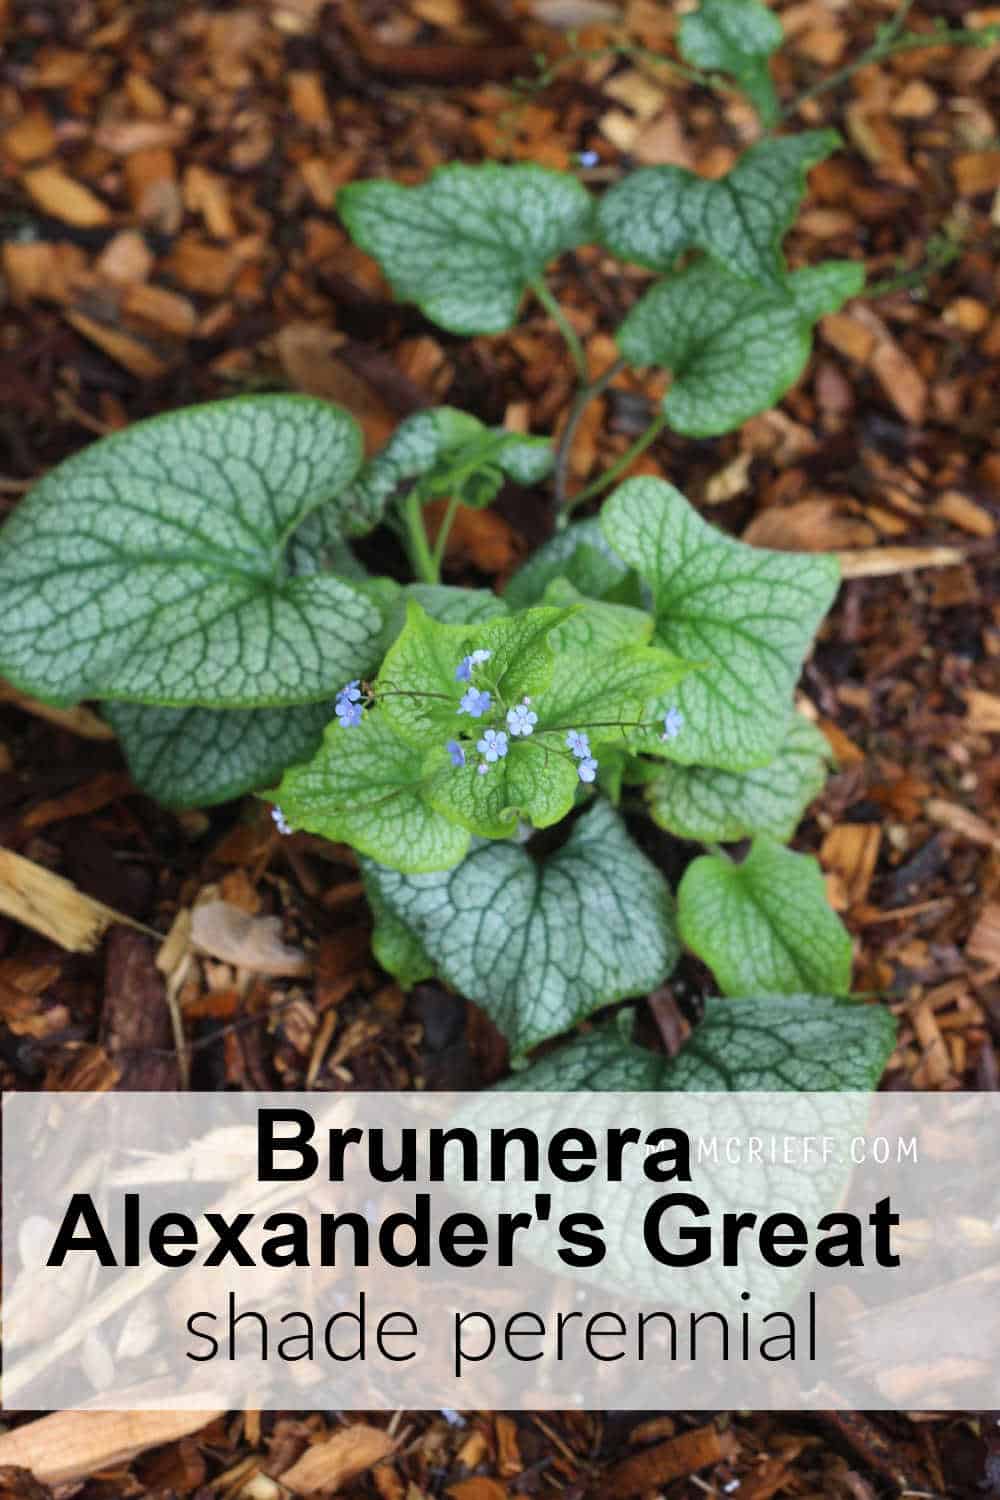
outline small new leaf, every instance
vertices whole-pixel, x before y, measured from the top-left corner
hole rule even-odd
[[[353,239],[379,262],[399,299],[415,302],[433,322],[457,334],[498,333],[513,325],[525,290],[558,255],[590,239],[593,231],[593,203],[587,191],[573,176],[532,164],[509,166],[490,163],[476,166],[453,164],[436,169],[424,185],[409,187],[382,180],[354,183],[340,190],[336,204]]]
[[[334,700],[275,709],[246,710],[174,709],[137,704],[105,702],[101,711],[116,733],[136,786],[167,807],[186,808],[214,805],[273,784],[288,766],[313,756],[321,742],[324,728],[334,715]]]
[[[469,833],[435,811],[424,798],[425,772],[422,755],[397,734],[382,711],[376,709],[366,713],[359,725],[344,729],[336,720],[328,726],[320,749],[310,762],[287,770],[274,796],[288,824],[334,841],[342,841],[380,861],[411,873],[445,870],[461,861],[469,845]]]
[[[661,406],[672,428],[689,436],[706,437],[728,432],[759,412],[776,404],[801,375],[810,354],[813,322],[822,314],[834,311],[863,288],[864,268],[853,262],[833,262],[788,276],[782,285],[761,285],[732,274],[712,260],[706,260],[650,289],[629,313],[616,334],[621,352],[635,365],[661,365],[671,370],[674,377]]]
[[[704,1017],[676,1058],[669,1060],[631,1043],[613,1023],[552,1052],[499,1085],[500,1090],[627,1092],[866,1092],[875,1089],[895,1044],[896,1022],[884,1006],[847,1003],[825,996],[794,995],[758,996],[737,1002],[708,998]]]
[[[726,73],[733,77],[747,95],[765,126],[776,124],[780,110],[767,59],[782,45],[783,33],[779,18],[759,0],[701,0],[698,9],[681,20],[678,37],[681,54],[690,63],[705,70]]]
[[[678,891],[678,923],[683,940],[711,969],[722,990],[730,995],[818,993],[843,994],[849,990],[852,958],[851,938],[828,903],[820,867],[814,858],[790,851],[765,836],[756,838],[741,865],[721,856],[698,857],[686,870]]]
[[[651,586],[656,623],[654,641],[698,668],[680,682],[675,697],[683,716],[683,730],[665,746],[656,735],[636,738],[632,747],[681,762],[741,771],[767,763],[777,755],[791,711],[793,689],[812,636],[837,590],[839,571],[835,558],[821,554],[805,556],[759,549],[731,539],[706,523],[677,490],[664,481],[646,477],[627,481],[606,502],[600,518],[609,544]]]
[[[786,269],[780,243],[794,218],[805,191],[807,171],[834,151],[840,139],[833,130],[818,130],[760,142],[748,150],[726,176],[712,181],[678,166],[649,167],[626,175],[602,199],[597,213],[603,241],[617,256],[657,270],[669,271],[679,253],[692,248],[702,248],[737,276],[780,286]]]
[[[326,698],[346,679],[372,668],[382,613],[359,588],[331,575],[290,576],[283,553],[289,536],[311,510],[342,495],[361,462],[360,434],[351,416],[320,400],[285,395],[243,397],[152,418],[96,443],[57,467],[32,490],[0,532],[0,590],[5,606],[0,672],[34,695],[57,704],[93,697],[180,706],[274,707]]]
[[[632,842],[609,804],[599,801],[576,823],[565,845],[539,865],[518,846],[503,842],[474,849],[458,868],[445,874],[408,877],[368,865],[365,880],[374,880],[382,903],[413,932],[443,979],[487,1010],[508,1041],[514,1061],[542,1041],[563,1032],[604,1004],[651,990],[670,973],[678,954],[670,892],[661,875]]]
[[[651,816],[659,826],[682,838],[707,842],[732,842],[764,832],[782,843],[790,838],[804,810],[823,788],[831,752],[824,734],[797,712],[773,761],[764,766],[740,773],[694,765],[666,764],[644,791]]]

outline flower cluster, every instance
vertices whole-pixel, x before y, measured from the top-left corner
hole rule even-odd
[[[595,780],[598,768],[598,761],[592,756],[588,735],[584,731],[570,730],[567,734],[565,743],[578,762],[577,770],[580,780],[585,783],[591,783]]]
[[[345,685],[338,693],[335,700],[335,713],[342,727],[347,728],[357,727],[361,723],[362,715],[362,696],[360,688],[360,680],[356,679]]]

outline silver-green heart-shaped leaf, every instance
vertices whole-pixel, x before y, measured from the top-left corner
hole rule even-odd
[[[593,237],[593,200],[574,176],[532,164],[506,165],[488,163],[474,166],[452,164],[436,169],[425,184],[408,187],[383,179],[354,183],[340,189],[336,205],[354,241],[378,261],[399,299],[416,303],[429,319],[455,334],[498,333],[513,325],[524,293],[553,259]]]
[[[680,51],[685,60],[702,69],[727,73],[735,79],[756,109],[763,123],[769,127],[777,122],[781,112],[767,60],[782,45],[783,32],[780,20],[761,0],[702,0],[697,9],[681,19],[678,36]]]
[[[669,271],[680,252],[698,247],[738,276],[780,286],[786,270],[780,245],[804,196],[807,171],[831,153],[840,142],[833,130],[817,130],[760,142],[749,149],[726,176],[712,181],[678,166],[656,166],[629,173],[602,198],[598,212],[602,240],[617,256],[657,270]]]
[[[375,881],[380,899],[415,935],[442,978],[487,1011],[508,1040],[514,1060],[542,1041],[560,1034],[604,1004],[652,989],[671,971],[678,955],[671,894],[661,875],[632,842],[617,815],[606,802],[598,801],[574,826],[564,846],[540,863],[513,843],[496,843],[473,849],[459,868],[444,874],[408,877],[366,864],[366,880]]]
[[[115,731],[136,785],[155,800],[169,807],[186,808],[217,804],[275,783],[287,766],[310,758],[320,745],[324,727],[334,715],[333,700],[284,708],[247,710],[174,709],[138,704],[105,702],[100,709]]]
[[[500,1090],[546,1092],[866,1092],[875,1088],[895,1045],[896,1022],[885,1006],[847,1003],[824,995],[753,996],[739,1001],[707,999],[704,1016],[676,1058],[670,1060],[633,1044],[617,1024],[602,1027],[553,1051],[497,1086]]]
[[[678,922],[683,941],[710,967],[721,989],[728,995],[819,993],[846,994],[850,985],[852,950],[850,936],[828,903],[822,874],[816,859],[786,849],[766,836],[758,836],[740,865],[723,856],[698,857],[685,872],[678,891]]]
[[[366,712],[358,725],[344,728],[338,720],[328,725],[320,749],[308,763],[288,768],[273,796],[291,829],[303,828],[333,841],[342,841],[378,860],[410,873],[445,870],[460,862],[469,846],[469,832],[437,813],[426,800],[424,755],[400,737],[381,710]]]
[[[28,692],[56,704],[97,697],[175,706],[272,707],[327,698],[343,681],[374,666],[381,611],[358,587],[331,575],[291,576],[285,556],[287,539],[310,511],[339,497],[358,469],[361,452],[359,429],[347,412],[312,398],[285,395],[244,397],[156,417],[96,443],[57,467],[34,488],[0,531],[0,589],[5,605],[0,671]]]
[[[672,485],[653,477],[641,477],[622,484],[603,506],[601,521],[607,540],[621,558],[636,569],[652,590],[656,623],[654,641],[701,668],[681,680],[671,703],[660,704],[664,712],[676,702],[684,725],[668,743],[653,735],[633,739],[633,748],[688,763],[741,771],[765,764],[777,754],[791,711],[794,685],[814,633],[836,591],[840,572],[835,558],[823,554],[797,555],[752,547],[728,537],[707,523]]]
[[[829,743],[818,728],[796,712],[775,758],[764,766],[738,773],[697,765],[664,764],[644,791],[650,814],[657,825],[682,838],[707,842],[734,842],[761,832],[783,842],[791,837],[804,810],[824,786],[827,765],[832,759]]]
[[[823,314],[834,311],[864,287],[864,268],[853,262],[832,262],[787,276],[783,285],[760,285],[733,274],[709,258],[652,287],[630,311],[616,335],[621,352],[635,365],[668,367],[674,377],[661,405],[670,427],[689,436],[706,437],[730,431],[755,414],[776,404],[801,376],[811,351],[813,322]]]

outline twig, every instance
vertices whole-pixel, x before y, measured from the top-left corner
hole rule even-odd
[[[562,507],[566,504],[566,487],[572,446],[583,414],[590,402],[598,396],[625,367],[625,361],[619,358],[599,376],[579,390],[560,438],[557,449],[554,478],[555,498],[560,513],[557,517],[557,527],[567,523]]]

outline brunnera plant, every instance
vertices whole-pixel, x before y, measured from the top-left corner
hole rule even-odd
[[[616,1026],[571,1043],[518,1074],[525,1087],[864,1088],[874,1084],[893,1041],[887,1012],[850,1002],[851,940],[827,901],[817,862],[785,847],[831,761],[826,740],[793,703],[800,668],[839,584],[836,559],[752,548],[712,528],[671,484],[652,478],[627,479],[593,517],[571,524],[562,505],[554,534],[499,595],[440,583],[447,536],[458,506],[488,506],[505,482],[540,487],[556,462],[548,440],[493,428],[449,406],[415,414],[367,462],[351,415],[315,399],[282,394],[239,397],[154,418],[94,444],[43,478],[0,531],[0,589],[6,605],[0,671],[25,691],[56,704],[96,698],[120,739],[137,784],[170,806],[209,805],[253,790],[270,798],[281,831],[303,829],[353,846],[361,860],[380,961],[406,985],[435,974],[484,1006],[508,1039],[514,1063],[613,1002],[646,993],[667,979],[685,946],[708,965],[724,998],[711,1002],[694,1044],[670,1065],[635,1047]],[[628,173],[596,203],[575,176],[531,165],[443,166],[420,186],[361,181],[341,190],[337,205],[352,237],[378,260],[398,294],[452,333],[496,333],[511,327],[530,291],[562,329],[582,382],[576,410],[594,393],[575,331],[543,277],[553,259],[588,242],[659,274],[616,330],[623,362],[669,369],[671,384],[650,426],[618,464],[572,499],[575,504],[606,489],[664,426],[698,438],[726,432],[779,399],[803,372],[816,319],[862,289],[862,267],[838,260],[790,272],[781,249],[813,166],[837,146],[833,131],[763,138],[717,181],[671,166]],[[767,68],[776,22],[757,0],[705,0],[680,28],[688,61],[732,75],[770,122],[777,109]],[[675,893],[630,833],[621,807],[706,850],[689,863]],[[412,563],[413,583],[368,574],[350,543],[381,525],[398,531]],[[432,543],[423,507],[447,501]],[[750,841],[740,859],[721,847]]]

